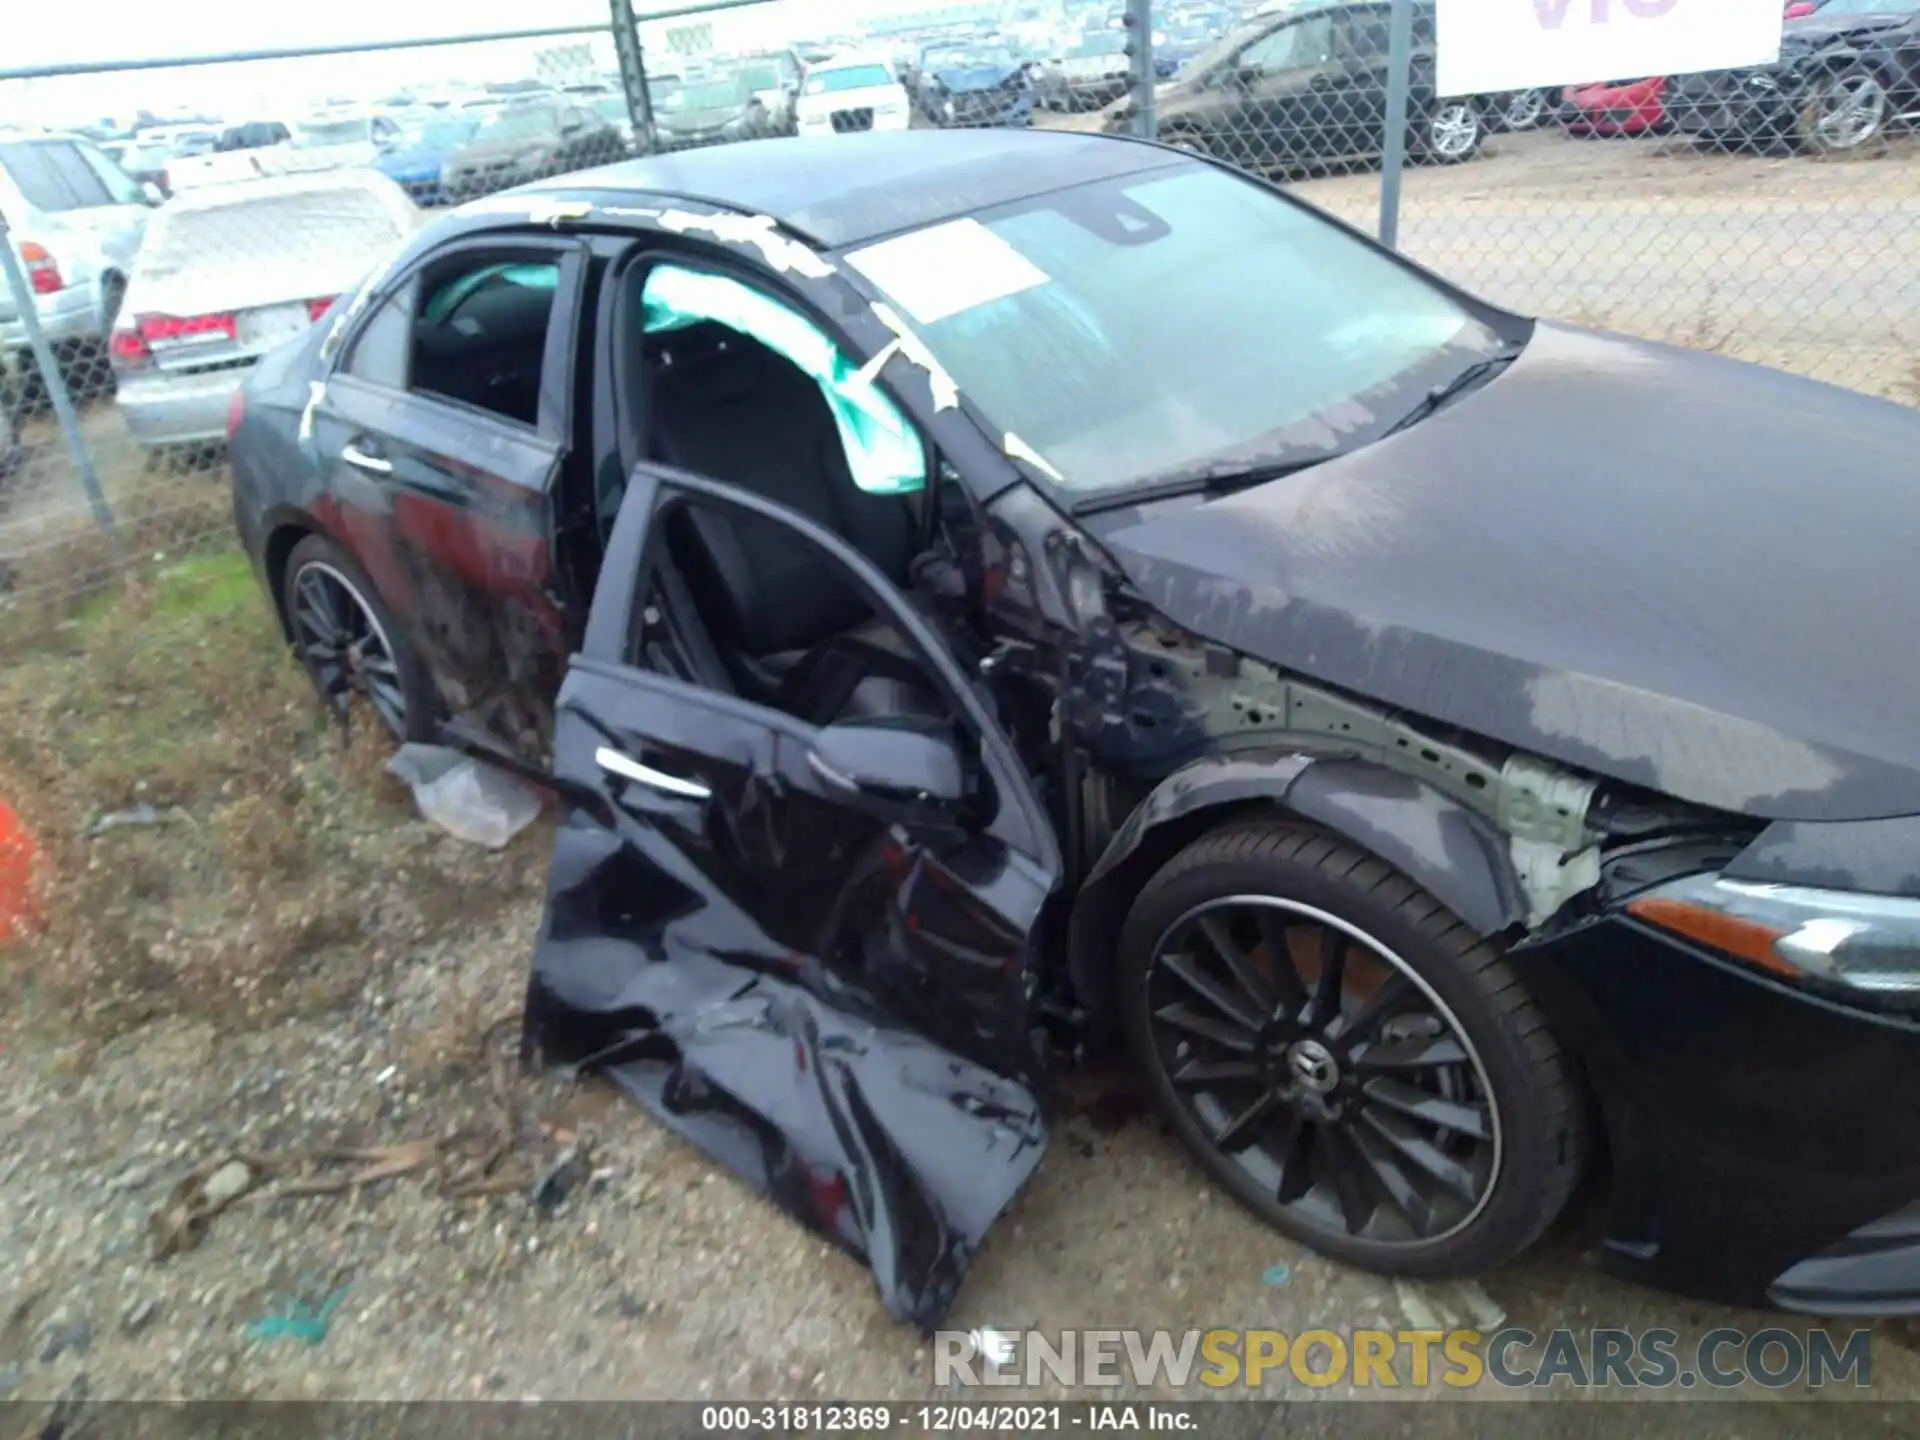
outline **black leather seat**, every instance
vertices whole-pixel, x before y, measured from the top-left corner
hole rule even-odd
[[[914,678],[918,668],[886,643],[892,628],[873,624],[872,607],[828,558],[780,526],[737,512],[697,507],[677,513],[668,532],[669,545],[716,645],[739,664],[735,678],[748,693],[784,691],[793,708],[818,724],[852,715],[941,712]],[[661,461],[738,485],[801,513],[848,541],[895,583],[905,583],[915,548],[915,520],[900,497],[868,495],[854,486],[838,429],[814,381],[768,348],[717,325],[701,325],[662,336],[651,372],[649,400]]]

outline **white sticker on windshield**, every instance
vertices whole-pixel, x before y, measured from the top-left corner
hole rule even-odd
[[[980,222],[969,218],[939,224],[851,252],[846,260],[916,320],[927,324],[1048,282],[1050,277]]]

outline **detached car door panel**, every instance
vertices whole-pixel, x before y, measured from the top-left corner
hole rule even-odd
[[[528,1038],[545,1057],[605,1071],[661,1120],[870,1266],[890,1311],[931,1328],[945,1310],[983,1233],[1032,1173],[1045,1143],[1028,997],[1033,929],[1061,871],[1056,842],[1025,774],[933,631],[857,552],[796,514],[732,487],[648,465],[631,478],[598,585],[583,652],[572,661],[557,704],[554,776],[568,807],[558,835],[527,1005]],[[910,642],[971,740],[988,809],[933,807],[849,785],[829,731],[714,687],[628,662],[652,567],[648,540],[689,496],[791,527],[831,556]]]

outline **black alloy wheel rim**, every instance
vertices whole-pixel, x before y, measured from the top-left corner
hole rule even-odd
[[[1432,1244],[1465,1228],[1483,1211],[1500,1176],[1501,1120],[1478,1055],[1453,1012],[1406,962],[1347,922],[1308,906],[1270,896],[1231,896],[1210,902],[1181,917],[1160,937],[1146,975],[1147,1003],[1156,1060],[1179,1102],[1221,1161],[1237,1168],[1309,1235],[1399,1248]]]
[[[293,626],[296,649],[327,704],[344,716],[354,694],[363,697],[395,738],[406,735],[407,705],[392,644],[359,591],[340,571],[325,563],[313,562],[301,567],[294,580]]]

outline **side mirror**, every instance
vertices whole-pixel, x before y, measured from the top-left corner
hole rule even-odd
[[[823,728],[807,758],[811,769],[829,788],[847,794],[899,802],[950,806],[958,804],[966,795],[964,767],[959,751],[951,737],[921,730],[862,721],[849,721]]]
[[[144,202],[150,206],[161,206],[167,198],[165,191],[157,184],[150,180],[141,183],[140,190]]]

